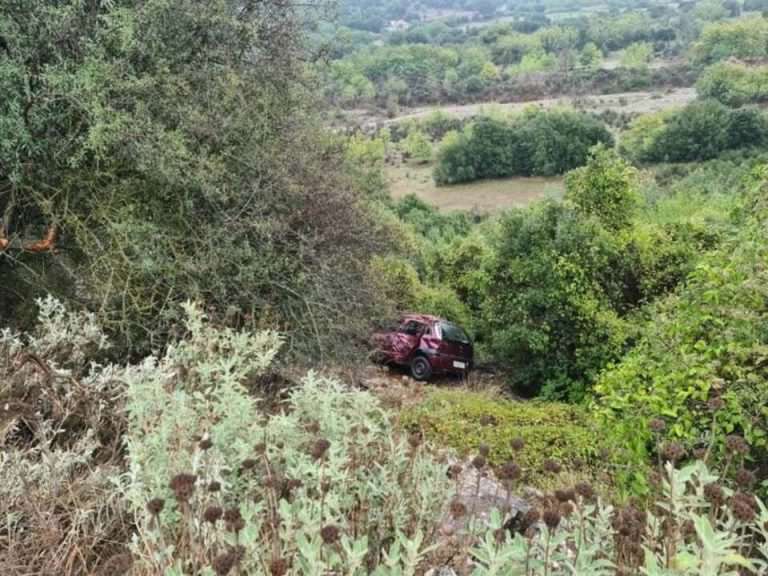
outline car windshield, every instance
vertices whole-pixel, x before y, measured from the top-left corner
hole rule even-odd
[[[470,341],[468,336],[462,328],[450,322],[441,322],[440,326],[443,340],[462,343],[469,343]]]

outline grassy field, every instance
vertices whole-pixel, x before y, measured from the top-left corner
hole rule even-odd
[[[526,204],[549,195],[558,196],[563,192],[562,178],[514,178],[495,180],[485,180],[460,185],[437,187],[432,178],[432,166],[402,164],[395,166],[388,166],[387,173],[391,194],[396,200],[412,192],[427,203],[437,206],[441,210],[473,210],[483,213],[488,213]]]

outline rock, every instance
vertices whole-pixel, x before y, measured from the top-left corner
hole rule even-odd
[[[475,528],[489,526],[491,512],[496,509],[501,510],[504,524],[508,523],[516,516],[527,511],[530,507],[526,500],[508,493],[502,483],[495,478],[490,470],[477,471],[468,460],[462,463],[462,472],[457,483],[458,488],[454,495],[453,499],[457,498],[464,504],[467,514],[460,518],[453,518],[449,512],[441,527],[441,531],[445,534],[453,534],[466,530],[471,519],[474,518]]]
[[[432,568],[425,573],[425,576],[457,576],[455,571],[452,568],[445,566],[442,567]]]

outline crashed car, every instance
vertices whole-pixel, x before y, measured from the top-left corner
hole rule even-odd
[[[417,380],[427,380],[435,374],[467,374],[472,367],[474,352],[472,342],[463,328],[442,318],[423,314],[407,314],[402,317],[395,328],[374,334],[372,339],[375,350],[375,358],[382,363],[408,367],[413,378]]]

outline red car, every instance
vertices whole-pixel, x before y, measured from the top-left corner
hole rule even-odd
[[[397,328],[393,330],[374,334],[373,341],[378,359],[388,364],[394,364],[409,367],[412,376],[418,380],[427,380],[434,374],[458,373],[465,374],[471,369],[473,360],[473,345],[466,332],[459,326],[439,317],[421,314],[407,314],[401,318]]]

